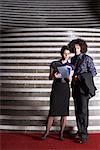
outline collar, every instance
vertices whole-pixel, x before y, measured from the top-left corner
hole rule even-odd
[[[85,54],[83,53],[80,54],[75,56],[79,59],[82,59],[82,56]]]

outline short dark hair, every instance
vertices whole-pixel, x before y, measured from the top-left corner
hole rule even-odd
[[[65,50],[69,50],[70,52],[69,46],[62,46],[60,53],[62,57],[62,55],[63,55]]]
[[[81,48],[81,53],[86,53],[87,51],[87,47],[88,47],[86,43],[83,39],[78,39],[80,38],[72,40],[69,44],[68,44],[70,48],[70,52],[75,52],[75,44],[79,44],[79,45]]]

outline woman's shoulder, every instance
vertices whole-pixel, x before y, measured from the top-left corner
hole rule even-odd
[[[55,66],[60,63],[60,60],[54,60],[56,61],[52,61],[50,65],[53,66]]]

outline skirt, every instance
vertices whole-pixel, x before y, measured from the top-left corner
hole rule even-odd
[[[70,93],[69,82],[63,82],[60,80],[54,80],[54,81],[52,85],[52,89],[50,97],[50,105],[49,116],[68,116],[69,114],[69,105]]]

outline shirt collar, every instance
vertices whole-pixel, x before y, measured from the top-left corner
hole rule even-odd
[[[75,56],[79,59],[82,59],[82,56],[85,54],[82,53],[78,55]]]

